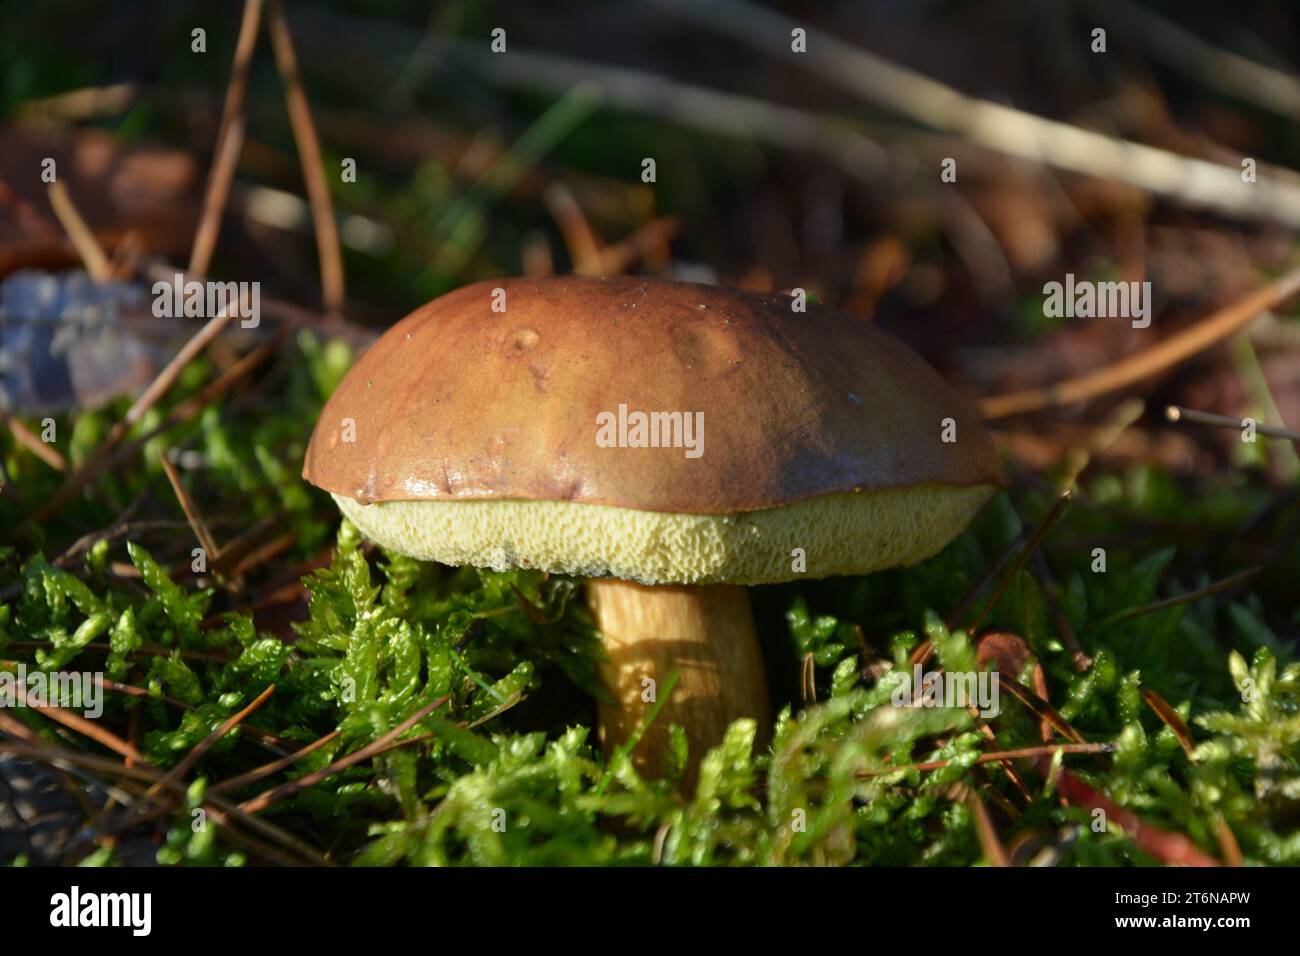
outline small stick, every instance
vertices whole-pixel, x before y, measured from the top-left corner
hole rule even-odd
[[[1274,113],[1293,122],[1300,119],[1300,83],[1292,72],[1252,60],[1229,49],[1211,44],[1181,25],[1126,0],[1107,0],[1102,5],[1091,1],[1083,6],[1111,18],[1116,16],[1132,29],[1131,35],[1136,42],[1148,48],[1154,57],[1210,88]]]
[[[1059,592],[1046,556],[1041,550],[1034,550],[1031,555],[1030,572],[1035,578],[1042,592],[1059,636],[1070,652],[1073,666],[1077,673],[1086,671],[1093,661],[1083,649],[1061,603]],[[1059,487],[1063,491],[1068,490],[1072,492],[1079,476],[1086,467],[1092,452],[1109,445],[1140,412],[1143,405],[1139,400],[1135,405],[1126,402],[1118,421],[1094,433],[1091,451],[1085,452],[1077,456]],[[1013,503],[1018,516],[1019,507]]]
[[[244,773],[219,782],[209,787],[206,793],[214,794],[238,788],[265,778],[295,763],[336,739],[341,731],[335,730],[300,749],[283,757]]]
[[[811,651],[803,658],[801,669],[801,695],[805,704],[817,703],[815,668],[815,656]]]
[[[583,82],[597,82],[605,102],[624,110],[644,113],[713,135],[731,136],[749,142],[758,141],[794,151],[814,153],[854,180],[876,188],[891,159],[885,148],[839,117],[773,104],[762,99],[678,82],[659,74],[515,49],[506,57],[490,54],[479,42],[447,37],[441,51],[500,86],[532,92],[541,89],[561,96]],[[431,54],[415,54],[430,63]]]
[[[89,551],[101,540],[112,540],[127,533],[126,529],[133,528],[141,531],[156,530],[171,530],[182,524],[173,520],[142,521],[133,523],[132,519],[145,499],[142,492],[110,526],[87,533],[79,538],[52,562],[57,567],[66,569],[73,564],[78,556]]]
[[[288,301],[263,295],[260,301],[261,311],[264,316],[291,330],[308,329],[321,338],[337,337],[342,339],[355,348],[362,349],[373,343],[378,337],[378,332],[340,317],[326,316]],[[181,273],[184,280],[192,277],[176,266],[165,263],[153,263],[142,270],[147,278],[154,281],[174,282],[177,273]]]
[[[967,630],[971,635],[975,634],[1029,556],[1037,547],[1047,532],[1062,516],[1072,497],[1072,492],[1068,490],[1061,494],[1045,518],[1010,564],[991,597],[985,604]]]
[[[376,750],[369,756],[376,757],[396,749],[428,741],[439,737],[436,733],[429,732],[400,740],[391,740]],[[462,722],[456,725],[461,729],[477,727],[496,714],[503,712],[513,706],[522,699],[522,695],[516,694],[504,705],[498,708],[492,713],[472,723],[467,725]]]
[[[972,813],[976,831],[984,856],[990,865],[996,867],[1008,867],[1012,864],[1009,855],[999,839],[989,811],[974,789],[964,785],[959,785],[962,794]]]
[[[14,106],[14,115],[21,123],[80,122],[126,113],[138,98],[139,88],[133,83],[120,83],[111,85],[85,87],[53,95],[28,100]]]
[[[1030,389],[984,399],[980,404],[980,415],[988,420],[1080,402],[1127,387],[1166,370],[1227,338],[1293,296],[1300,288],[1300,269],[1286,274],[1276,281],[1149,348],[1102,368],[1048,387]]]
[[[136,272],[146,251],[139,233],[134,230],[128,230],[117,243],[110,266],[110,277],[115,280],[127,280]]]
[[[554,263],[549,244],[544,234],[533,232],[524,240],[521,258],[524,275],[531,277],[536,276],[549,276],[554,274]]]
[[[242,577],[261,564],[290,548],[297,540],[297,536],[292,532],[286,532],[257,548],[245,556],[229,570],[231,577],[236,578]]]
[[[227,90],[212,168],[205,193],[202,213],[192,248],[188,271],[198,277],[206,275],[216,243],[235,168],[244,140],[244,105],[248,74],[262,13],[263,0],[246,0],[235,53],[233,70]]]
[[[276,354],[283,343],[285,330],[281,330],[276,336],[246,355],[201,390],[176,406],[161,424],[123,445],[104,465],[109,469],[134,454],[154,437],[167,431],[189,420],[244,379],[258,366]]]
[[[1114,743],[1105,742],[1101,743],[1068,743],[1043,745],[1009,750],[981,753],[973,763],[979,765],[1013,759],[1034,758],[1053,755],[1057,753],[1070,754],[1092,754],[1113,752],[1115,748]],[[867,778],[885,775],[904,770],[930,771],[944,768],[953,763],[952,758],[934,761],[857,771],[856,778]]]
[[[1134,141],[1116,138],[965,93],[915,70],[903,66],[766,7],[742,0],[654,0],[654,5],[707,25],[730,41],[741,41],[786,66],[799,66],[872,105],[942,132],[952,133],[982,147],[1018,160],[1096,178],[1118,181],[1193,208],[1209,209],[1228,216],[1300,225],[1300,192],[1284,171],[1244,185],[1240,168],[1182,155]],[[805,31],[807,54],[790,57],[790,38],[795,28]]]
[[[1006,688],[1018,700],[1038,717],[1041,722],[1072,742],[1078,744],[1085,743],[1084,737],[1074,729],[1054,707],[1032,690],[1006,674],[999,674],[999,685]]]
[[[1041,551],[1035,551],[1032,557],[1030,570],[1038,582],[1059,635],[1070,652],[1073,666],[1076,672],[1082,673],[1092,665],[1092,659],[1083,649],[1062,605],[1059,592],[1046,557]]]
[[[625,272],[633,262],[658,249],[668,249],[668,243],[680,232],[680,221],[674,217],[662,217],[646,222],[620,241],[605,248],[600,255],[601,275],[616,275]]]
[[[158,697],[144,688],[118,682],[105,678],[104,685],[106,690],[139,699],[160,700],[170,706],[181,710],[190,711],[196,709],[194,705],[166,696]],[[240,723],[236,729],[242,734],[268,750],[278,754],[286,753],[288,747],[287,742],[266,731],[246,723]],[[132,711],[133,715],[139,713],[138,708]]]
[[[1105,451],[1139,419],[1145,410],[1146,405],[1141,399],[1133,398],[1124,401],[1107,421],[1090,431],[1085,448],[1078,450],[1061,481],[1061,488],[1073,488],[1093,457]]]
[[[558,182],[547,189],[543,197],[545,205],[559,228],[572,260],[574,273],[580,275],[603,275],[603,261],[604,246],[587,219],[571,190],[562,183]]]
[[[188,771],[208,750],[239,725],[262,705],[275,692],[276,684],[270,684],[264,691],[244,708],[224,721],[219,727],[191,749],[181,761],[150,787],[145,796],[151,798],[157,797],[161,790],[181,782]]]
[[[331,200],[324,176],[321,152],[307,97],[301,79],[291,34],[280,1],[271,0],[269,26],[274,53],[285,88],[286,105],[294,137],[297,144],[315,228],[321,270],[322,300],[327,312],[334,316],[342,312],[345,295],[344,274],[338,233]]]
[[[1179,742],[1189,759],[1194,758],[1195,744],[1188,727],[1176,710],[1158,693],[1148,688],[1144,688],[1141,693],[1144,700],[1169,728]]]
[[[131,746],[138,749],[141,726],[141,715],[142,711],[140,707],[133,707],[130,712],[128,720],[128,735],[127,739]],[[133,766],[138,762],[128,756],[123,758],[127,767]],[[132,688],[132,690],[144,690],[140,688]],[[144,696],[150,696],[146,690]],[[127,685],[117,685],[122,687]]]
[[[945,619],[945,626],[950,630],[955,630],[974,604],[1022,546],[1025,535],[1022,530],[1002,552],[997,559],[976,582],[971,585],[959,600],[957,604]],[[923,642],[923,646],[929,646],[929,640]],[[914,655],[912,663],[918,662]],[[926,656],[928,660],[928,649]]]
[[[44,743],[38,735],[26,725],[0,710],[0,733],[35,746],[44,746]]]
[[[103,283],[111,277],[111,267],[108,259],[99,243],[77,209],[65,185],[60,181],[49,183],[48,190],[49,201],[55,213],[82,260],[87,271],[96,283]]]
[[[1216,821],[1216,834],[1226,865],[1235,867],[1244,866],[1244,856],[1234,834],[1223,815],[1218,815]]]
[[[262,518],[247,526],[221,548],[221,564],[225,567],[242,559],[256,547],[264,542],[269,532],[278,526],[283,520],[283,514],[276,513]]]
[[[450,698],[445,696],[433,701],[375,741],[319,770],[271,789],[240,805],[239,810],[250,815],[257,813],[276,802],[314,785],[375,755],[421,720],[446,703]]]
[[[143,763],[144,759],[137,749],[110,731],[61,707],[36,701],[24,687],[23,696],[26,706],[39,711],[50,719],[112,750],[121,756]]]
[[[123,432],[142,418],[172,386],[185,367],[205,350],[235,315],[228,300],[226,305],[197,332],[177,353],[128,410],[121,424]],[[237,308],[242,311],[244,304],[242,294]]]
[[[1104,627],[1187,603],[1192,603],[1201,599],[1230,589],[1248,580],[1263,569],[1263,565],[1256,565],[1238,572],[1197,590],[1170,598],[1157,601],[1138,608],[1129,609],[1110,616],[1088,628],[1088,631],[1094,631]]]
[[[0,753],[31,759],[52,768],[61,775],[68,774],[84,778],[89,777],[86,773],[76,771],[77,766],[84,766],[93,762],[100,768],[121,776],[128,776],[143,769],[119,764],[107,758],[76,751],[66,751],[50,746],[39,738],[21,738],[28,743],[16,743],[0,738]],[[124,788],[96,781],[109,796],[110,800],[115,800],[125,806],[131,803],[131,794]],[[102,839],[112,840],[111,836],[102,836],[95,841],[102,846]],[[0,729],[8,730],[0,720]],[[3,718],[6,722],[12,718]]]
[[[1001,743],[992,727],[980,717],[978,708],[968,706],[967,711],[975,722],[978,729],[997,751],[1003,748]],[[1020,792],[1027,803],[1032,802],[1032,797],[1020,774],[1011,760],[1001,761],[1003,769],[1013,784]]]
[[[1194,410],[1175,405],[1168,405],[1166,409],[1166,418],[1171,422],[1187,421],[1200,424],[1240,429],[1245,427],[1244,420],[1218,414]],[[1255,432],[1259,434],[1300,443],[1300,433],[1278,426],[1263,425],[1256,423]]]
[[[52,445],[42,441],[34,434],[18,419],[5,415],[0,415],[6,422],[11,433],[17,442],[35,454],[51,467],[60,472],[66,472],[68,464],[66,459]]]
[[[175,467],[167,458],[166,453],[161,451],[159,456],[164,472],[199,543],[214,564],[220,553],[207,526],[188,492],[182,483]]]

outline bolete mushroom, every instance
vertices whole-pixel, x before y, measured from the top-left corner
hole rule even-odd
[[[794,298],[652,279],[559,277],[489,281],[459,289],[422,307],[386,332],[358,361],[326,404],[307,452],[303,477],[330,492],[344,513],[365,535],[396,552],[445,564],[537,569],[586,578],[589,604],[608,659],[602,673],[618,705],[600,707],[601,740],[607,751],[636,731],[671,671],[681,679],[633,756],[651,774],[662,770],[670,722],[684,726],[694,762],[741,716],[768,725],[769,697],[745,586],[842,574],[863,574],[925,560],[954,538],[1003,481],[995,448],[979,420],[935,372],[906,346],[870,325],[816,305],[796,312]]]

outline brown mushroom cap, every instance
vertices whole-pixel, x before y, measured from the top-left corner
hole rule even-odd
[[[790,579],[792,548],[806,549],[806,576],[861,572],[923,559],[943,547],[1003,481],[996,451],[978,418],[932,369],[903,344],[868,324],[816,305],[795,313],[791,298],[652,279],[559,277],[487,281],[438,298],[394,326],[357,362],[326,405],[307,452],[303,478],[333,493],[348,516],[376,541],[409,554],[454,564],[537,567],[565,573],[609,574],[649,583],[723,581],[750,583]],[[623,406],[634,412],[704,413],[699,457],[687,454],[690,434],[675,433],[677,447],[602,447],[597,432]],[[953,419],[957,441],[943,441],[944,420]]]

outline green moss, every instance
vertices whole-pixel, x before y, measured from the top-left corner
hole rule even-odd
[[[308,427],[348,364],[347,350],[303,336],[272,408],[250,401],[215,407],[168,438],[204,455],[193,484],[223,541],[262,521],[293,532],[293,546],[262,572],[264,581],[328,551],[328,564],[307,575],[304,619],[272,631],[217,579],[201,590],[189,583],[190,530],[177,520],[168,530],[104,540],[56,566],[41,553],[61,553],[85,528],[111,528],[119,505],[165,486],[150,455],[116,470],[111,496],[75,498],[51,525],[0,545],[0,667],[96,670],[147,695],[108,694],[101,726],[134,739],[150,764],[169,769],[274,682],[276,691],[244,724],[206,751],[165,813],[134,828],[157,839],[157,858],[166,864],[240,865],[263,858],[222,824],[193,828],[211,787],[337,730],[337,737],[284,770],[220,795],[237,804],[373,743],[432,701],[448,700],[405,733],[407,742],[273,802],[258,815],[315,852],[351,864],[972,865],[983,859],[969,804],[953,795],[958,784],[982,797],[1005,844],[1021,835],[1061,865],[1151,863],[1116,826],[1097,829],[1088,807],[1062,806],[1050,786],[1022,765],[1025,793],[995,764],[975,764],[991,745],[965,710],[895,708],[884,673],[902,667],[923,638],[934,642],[935,666],[972,671],[976,654],[967,634],[940,623],[1021,529],[1005,497],[993,503],[966,534],[925,566],[873,576],[754,589],[778,712],[769,747],[755,751],[758,727],[740,720],[703,760],[695,793],[680,788],[689,756],[678,728],[666,778],[644,780],[621,754],[608,761],[593,743],[600,649],[576,582],[527,572],[505,573],[425,565],[366,545],[325,496],[297,480]],[[1061,608],[1093,662],[1079,674],[1036,576],[1021,570],[989,613],[984,627],[1021,634],[1043,664],[1052,706],[1088,740],[1115,744],[1113,753],[1059,756],[1062,765],[1148,823],[1184,834],[1217,856],[1220,821],[1226,822],[1250,863],[1300,864],[1300,665],[1276,629],[1296,622],[1271,610],[1267,573],[1234,598],[1124,618],[1124,612],[1207,583],[1205,564],[1183,558],[1238,525],[1262,500],[1249,483],[1192,496],[1166,476],[1145,470],[1099,478],[1047,539]],[[41,500],[59,483],[6,435],[0,453],[22,499]],[[1197,528],[1199,539],[1148,533],[1149,546],[1109,546],[1105,573],[1094,571],[1091,543],[1147,522],[1173,521]],[[1037,720],[1004,691],[1001,714],[990,723],[1003,750],[1040,744]],[[74,458],[84,458],[122,409],[115,406],[76,417]],[[1193,729],[1192,757],[1141,696],[1158,691]],[[14,713],[52,745],[107,752],[28,711]],[[795,688],[810,654],[819,700],[805,703]],[[14,527],[22,515],[14,498],[0,498],[0,527]],[[87,865],[117,863],[114,852],[88,844]],[[1294,572],[1297,557],[1289,554],[1272,574]],[[1038,519],[1048,502],[1030,500],[1023,507]],[[121,573],[126,558],[139,580]]]

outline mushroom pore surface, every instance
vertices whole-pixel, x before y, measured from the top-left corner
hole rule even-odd
[[[769,510],[726,515],[667,513],[571,502],[505,501],[395,501],[364,505],[337,493],[333,496],[342,511],[366,535],[381,545],[417,558],[455,566],[472,565],[497,569],[528,568],[584,577],[616,577],[645,584],[774,583],[797,577],[820,578],[835,574],[863,574],[920,561],[938,552],[954,537],[992,493],[990,486],[954,487],[928,486],[816,497]],[[795,571],[796,548],[803,557],[803,570]]]

